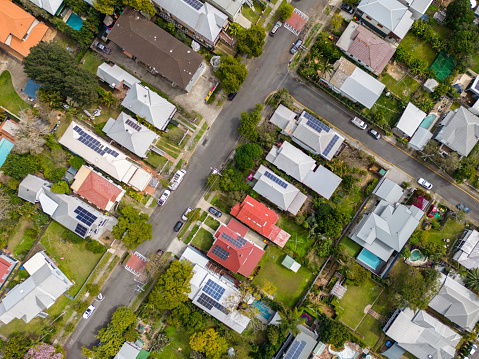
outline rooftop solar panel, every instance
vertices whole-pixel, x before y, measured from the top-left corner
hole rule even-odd
[[[206,284],[203,288],[202,290],[215,300],[220,300],[225,291],[225,289],[210,279],[209,278]]]
[[[339,137],[338,135],[334,135],[334,136],[323,152],[323,156],[327,157],[332,149],[335,145],[339,139]]]
[[[132,128],[136,130],[136,131],[140,131],[141,130],[141,126],[129,119],[127,119],[126,122],[127,125]]]
[[[200,1],[196,0],[182,0],[191,6],[196,10],[200,10],[203,5]]]
[[[300,356],[306,345],[306,342],[302,340],[301,341],[295,340],[284,355],[283,359],[296,359]]]
[[[212,253],[222,260],[226,260],[229,256],[230,255],[229,252],[217,245],[216,244],[213,248]]]
[[[98,217],[94,215],[79,205],[73,212],[77,214],[76,219],[77,219],[88,226],[91,226],[93,223]]]
[[[308,113],[304,111],[303,115],[307,120],[306,125],[310,127],[319,133],[323,132],[324,130],[327,134],[330,130],[330,128],[314,117]]]
[[[80,224],[77,224],[76,228],[75,229],[75,234],[76,232],[79,236],[84,237],[86,234],[87,230],[88,229]]]
[[[266,177],[270,179],[274,182],[278,184],[283,188],[287,188],[288,184],[280,179],[280,178],[267,171],[264,174]]]
[[[245,239],[239,236],[236,239],[232,237],[226,233],[223,232],[220,236],[237,248],[240,249],[248,242]]]
[[[105,146],[98,140],[94,138],[81,129],[79,126],[74,126],[74,131],[80,134],[79,141],[87,146],[97,153],[102,156],[106,153],[109,148]],[[110,150],[111,153],[115,158],[119,155],[116,151]]]
[[[227,309],[222,305],[207,295],[203,293],[200,293],[202,294],[198,297],[197,302],[202,305],[209,310],[210,310],[214,307],[216,308],[225,314],[229,314],[229,310]]]

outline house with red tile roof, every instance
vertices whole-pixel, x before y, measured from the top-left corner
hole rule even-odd
[[[231,219],[228,225],[222,224],[217,230],[214,235],[215,241],[209,251],[207,256],[231,271],[249,277],[251,275],[264,254],[265,251],[252,242],[244,238],[249,229],[234,219]]]
[[[283,248],[291,235],[275,225],[279,219],[279,216],[273,211],[261,203],[249,196],[248,195],[242,203],[237,203],[231,210],[230,214],[237,218],[237,219],[268,239],[279,246]]]
[[[11,257],[5,253],[0,253],[0,288],[2,288],[8,278],[19,262]]]
[[[110,211],[116,203],[120,201],[125,193],[125,190],[121,187],[115,184],[90,168],[86,166],[82,166],[75,176],[75,180],[71,186],[72,190],[85,199],[99,208],[106,211]]]

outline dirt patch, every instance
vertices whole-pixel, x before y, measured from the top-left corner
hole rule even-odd
[[[397,64],[394,63],[390,65],[389,66],[386,72],[397,81],[401,80],[406,74],[406,70],[402,67]]]

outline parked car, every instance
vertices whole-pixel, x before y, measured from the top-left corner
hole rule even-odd
[[[350,14],[353,14],[355,10],[353,9],[355,8],[347,4],[342,4],[340,8],[344,11]]]
[[[171,193],[171,191],[169,190],[165,190],[158,200],[157,202],[158,206],[160,206],[164,205],[164,204],[169,197]]]
[[[283,24],[281,21],[277,21],[276,23],[270,32],[270,36],[274,36],[279,29]]]
[[[88,319],[96,308],[94,307],[96,306],[90,305],[84,313],[83,316],[84,319]]]
[[[476,351],[478,347],[476,344],[473,344],[471,349],[469,355],[473,355]]]
[[[427,189],[432,189],[433,185],[429,182],[422,178],[419,178],[417,181],[417,183]]]
[[[96,42],[96,47],[104,53],[106,54],[110,54],[111,50],[112,49],[110,49],[104,45],[98,42],[97,44]]]
[[[182,220],[187,221],[188,219],[187,215],[192,211],[192,208],[188,207],[185,211],[183,215],[182,216]]]
[[[438,210],[437,206],[435,205],[434,204],[431,208],[431,209],[428,214],[428,217],[432,218],[435,217]]]
[[[382,137],[381,136],[376,130],[372,129],[370,129],[369,131],[368,129],[368,134],[369,134],[377,140],[378,140]]]
[[[292,54],[295,54],[298,50],[302,44],[304,42],[300,39],[296,41],[290,50],[291,55]]]
[[[173,229],[175,233],[176,232],[179,232],[183,225],[183,222],[179,221],[175,224],[175,225]]]
[[[210,207],[208,210],[208,212],[219,218],[220,217],[222,216],[222,212],[218,210],[213,207]]]
[[[229,101],[233,101],[236,96],[238,92],[239,91],[232,93],[228,94],[228,99]]]
[[[363,130],[365,130],[367,128],[367,124],[363,121],[357,117],[354,117],[350,122],[359,128]]]
[[[461,203],[457,204],[456,207],[460,210],[466,212],[464,213],[469,213],[470,211],[470,209],[463,204]]]

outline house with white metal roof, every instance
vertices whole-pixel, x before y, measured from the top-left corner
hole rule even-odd
[[[471,229],[466,229],[464,237],[460,241],[456,252],[453,257],[453,259],[466,268],[469,269],[479,268],[479,232],[475,230]]]
[[[160,130],[164,130],[169,122],[173,117],[176,112],[176,107],[167,100],[156,93],[147,87],[137,83],[128,91],[127,94],[121,105],[145,120]]]
[[[208,0],[206,1],[210,3],[216,7],[228,16],[230,21],[235,23],[237,19],[241,12],[242,7],[244,2],[244,0]]]
[[[403,309],[397,309],[387,322],[383,329],[384,333],[395,342],[389,349],[381,354],[391,359],[400,359],[403,353],[407,351],[418,358],[447,359],[451,359],[455,358],[456,352],[456,348],[461,340],[462,336],[423,310],[415,312],[408,308]]]
[[[429,141],[433,136],[433,135],[428,129],[421,127],[419,127],[410,140],[408,144],[408,146],[416,150],[421,151],[422,151]]]
[[[125,86],[131,89],[134,85],[140,83],[140,80],[131,75],[120,67],[115,64],[111,65],[106,63],[102,63],[97,69],[96,75],[100,78],[100,80],[108,84],[112,88],[120,90]]]
[[[418,108],[413,104],[409,102],[399,120],[396,125],[396,127],[404,136],[409,137],[413,136],[416,131],[426,116],[426,113]]]
[[[44,311],[51,307],[61,295],[67,291],[73,284],[49,257],[43,251],[37,253],[22,265],[30,276],[21,283],[17,285],[7,293],[0,303],[0,321],[6,324],[15,319],[21,319],[27,323],[37,317],[45,318],[49,315]]]
[[[121,112],[117,119],[110,118],[103,128],[102,131],[106,133],[106,135],[122,146],[142,158],[146,158],[152,145],[159,137],[157,134],[146,127],[142,125],[130,116],[123,112]]]
[[[410,1],[406,0],[399,0],[402,4],[406,5],[413,15],[413,19],[415,20],[419,20],[424,14],[426,14],[427,10],[430,6],[432,4],[433,0],[413,0],[411,4]]]
[[[40,8],[52,15],[57,15],[63,8],[63,0],[30,0],[31,2]]]

